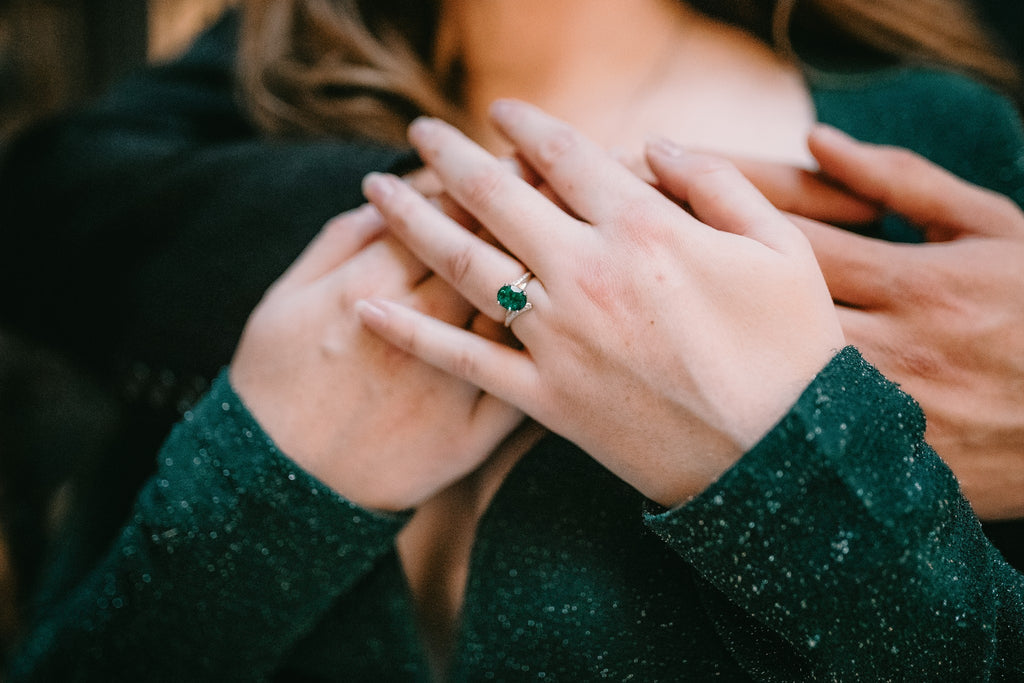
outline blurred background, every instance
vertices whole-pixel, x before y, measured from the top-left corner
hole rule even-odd
[[[103,91],[113,80],[148,63],[172,59],[186,48],[195,35],[217,18],[233,0],[0,0],[0,154],[5,140],[30,121],[85,101]],[[81,458],[89,449],[88,441],[102,442],[103,420],[95,419],[113,408],[104,404],[106,398],[71,362],[0,329],[0,466],[0,679],[6,650],[18,626],[16,570],[7,551],[9,538],[40,533],[39,520],[58,514],[58,509],[26,509],[25,500],[50,500],[59,508],[61,498],[49,496],[60,484],[58,473],[66,469],[58,459]],[[16,480],[21,488],[29,481],[41,491],[19,491],[17,506],[4,489]],[[63,436],[71,432],[83,435],[83,439],[69,444]],[[27,458],[10,457],[15,452],[32,456]]]
[[[0,0],[0,138],[6,137],[15,129],[33,118],[75,103],[94,95],[119,76],[149,60],[170,59],[185,48],[194,35],[218,16],[232,0],[55,0]]]

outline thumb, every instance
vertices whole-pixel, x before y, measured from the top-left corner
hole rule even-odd
[[[279,280],[276,286],[283,289],[307,284],[329,273],[353,256],[384,231],[386,224],[380,213],[371,204],[365,204],[357,208],[343,213],[329,220],[293,263]]]
[[[1018,207],[1008,198],[967,182],[911,151],[902,148],[862,143],[832,127],[818,124],[809,136],[808,144],[823,173],[860,196],[906,218],[923,230],[928,241],[944,241],[971,236],[1004,236],[1019,234],[1024,217]]]

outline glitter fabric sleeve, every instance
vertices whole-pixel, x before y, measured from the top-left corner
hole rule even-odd
[[[753,676],[766,680],[1023,680],[1024,670],[1024,578],[1005,563],[986,538],[949,469],[923,440],[924,418],[917,404],[865,362],[856,350],[847,347],[824,369],[778,426],[719,481],[684,507],[647,517],[648,524],[695,568],[709,589],[702,598],[724,642]]]
[[[342,499],[280,454],[234,393],[223,372],[205,398],[176,426],[159,455],[158,471],[141,492],[129,521],[99,567],[66,599],[42,611],[49,615],[34,627],[12,671],[10,681],[147,680],[158,670],[164,680],[201,681],[262,680],[282,662],[302,634],[391,548],[405,517],[375,515]]]

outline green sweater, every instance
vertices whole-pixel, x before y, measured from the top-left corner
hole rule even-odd
[[[481,520],[474,546],[452,676],[456,680],[960,680],[1024,680],[1024,581],[987,541],[948,469],[923,441],[924,421],[918,406],[848,348],[819,375],[780,424],[707,491],[679,510],[659,510],[568,442],[550,435],[516,465]],[[378,516],[339,498],[276,449],[222,376],[169,436],[124,528],[85,579],[41,608],[9,676],[10,681],[427,680],[430,674],[415,629],[409,591],[394,550],[394,538],[406,518]],[[1012,107],[988,91],[959,77],[922,71],[894,71],[812,86],[819,117],[860,137],[914,147],[968,178],[1024,200],[1024,138]]]
[[[472,558],[453,676],[457,679],[632,680],[1019,680],[1024,678],[1024,581],[988,543],[948,468],[923,441],[924,419],[918,407],[848,347],[818,376],[779,425],[708,490],[682,508],[661,512],[566,441],[550,436],[515,467],[480,523]],[[275,448],[221,375],[210,392],[172,433],[159,457],[159,471],[139,496],[133,516],[101,565],[47,621],[38,627],[11,680],[427,680],[429,676],[414,628],[410,596],[392,544],[405,518],[379,516],[351,505],[302,471]]]

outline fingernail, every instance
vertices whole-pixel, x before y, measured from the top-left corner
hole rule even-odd
[[[521,103],[515,100],[509,99],[498,99],[493,102],[490,107],[490,114],[492,118],[500,123],[505,121],[521,107]]]
[[[383,324],[387,319],[387,314],[383,309],[367,300],[361,299],[356,302],[354,306],[354,310],[363,322],[370,324]]]
[[[389,174],[373,172],[365,176],[362,185],[364,195],[371,201],[383,201],[390,197],[395,191],[397,179]]]
[[[840,143],[853,141],[853,138],[841,130],[827,124],[819,123],[813,127],[811,134],[817,139],[826,142],[831,142]]]
[[[652,136],[647,139],[647,149],[649,153],[670,158],[678,158],[683,156],[687,153],[686,149],[671,139],[661,136]]]
[[[413,121],[409,126],[408,131],[408,139],[415,144],[417,140],[437,130],[439,126],[439,120],[433,117],[425,116],[420,116]]]

